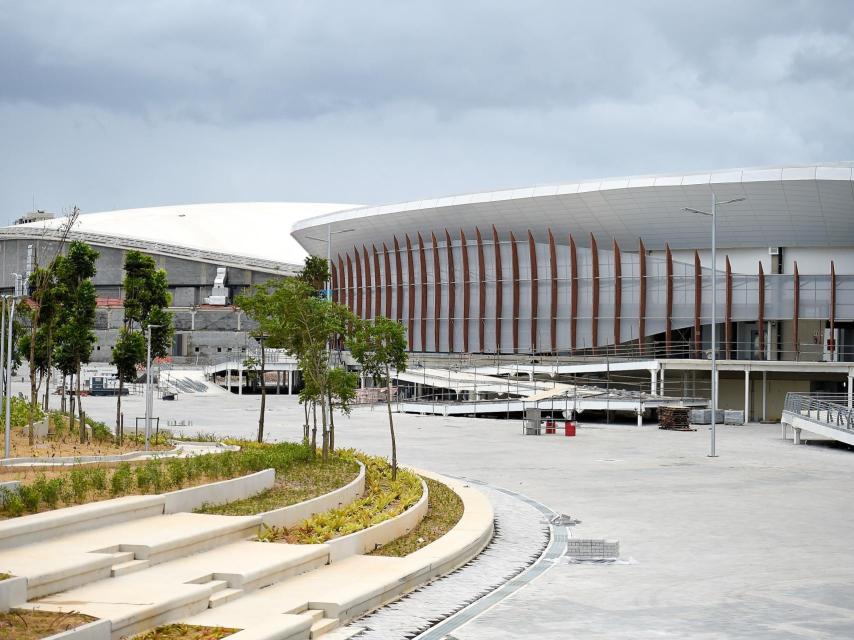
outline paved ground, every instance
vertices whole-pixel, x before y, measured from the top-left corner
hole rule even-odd
[[[560,563],[535,582],[454,634],[459,640],[531,637],[544,638],[693,638],[854,638],[854,451],[822,445],[796,446],[781,440],[779,424],[719,428],[718,459],[707,458],[708,431],[677,433],[629,425],[583,425],[576,438],[522,436],[519,422],[396,415],[400,461],[442,472],[467,476],[518,491],[583,521],[573,530],[577,537],[612,537],[620,539],[622,556],[632,562],[615,565],[581,565]],[[162,419],[193,420],[188,430],[253,435],[257,424],[258,396],[229,397],[216,394],[155,403]],[[383,410],[356,409],[351,418],[338,419],[338,444],[388,454],[388,427]],[[270,396],[267,433],[270,439],[297,439],[301,434],[302,410],[293,398]],[[91,416],[109,421],[114,415],[114,399],[86,398],[83,405]],[[142,415],[142,398],[125,399],[128,415]]]

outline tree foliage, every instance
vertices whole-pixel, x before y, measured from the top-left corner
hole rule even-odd
[[[354,336],[348,344],[352,355],[361,365],[364,373],[372,377],[377,385],[385,386],[387,390],[387,404],[392,450],[392,477],[395,478],[397,469],[396,443],[391,405],[391,371],[401,372],[405,370],[408,362],[407,348],[404,328],[402,324],[380,315],[371,322],[363,321],[357,325]]]

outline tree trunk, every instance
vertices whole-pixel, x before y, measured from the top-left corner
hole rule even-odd
[[[396,480],[397,470],[396,442],[394,429],[391,398],[391,381],[388,369],[386,371],[387,393],[387,405],[392,449],[392,480]]]
[[[34,366],[35,356],[36,327],[37,323],[36,319],[38,311],[36,310],[32,315],[32,324],[29,354],[30,402],[28,420],[29,425],[28,442],[31,447],[35,444],[35,440],[34,417],[36,408],[38,403],[36,378],[37,374],[36,367]]]
[[[52,368],[52,329],[49,325],[48,332],[48,342],[47,349],[48,353],[47,364],[47,371],[45,379],[46,385],[44,399],[44,409],[45,413],[49,412],[50,385]]]
[[[80,444],[86,444],[86,427],[83,416],[81,397],[81,384],[80,380],[81,376],[81,364],[78,360],[76,368],[77,373],[76,376],[76,388],[77,402],[78,418],[80,422],[79,428],[80,430]]]
[[[119,376],[119,383],[117,401],[116,426],[116,439],[118,444],[122,444],[123,437],[121,421],[121,403],[124,384],[123,379]]]
[[[326,398],[321,395],[322,441],[322,459],[324,463],[328,460],[329,448],[329,434],[327,426]]]
[[[67,377],[64,372],[62,375],[61,399],[61,411],[64,413],[66,410],[66,381]]]
[[[305,416],[303,434],[303,442],[307,445],[309,442],[309,407],[308,400],[303,404]]]
[[[266,394],[265,367],[265,350],[262,339],[261,344],[261,374],[260,378],[261,382],[261,403],[258,427],[257,442],[262,444],[264,435],[264,422],[265,416]]]
[[[313,457],[316,453],[317,420],[316,407],[316,402],[312,400],[313,429],[312,427],[312,438],[311,443],[312,453]]]
[[[330,453],[334,453],[335,447],[335,436],[334,417],[334,413],[332,401],[332,396],[331,389],[328,396],[329,408],[329,447]]]

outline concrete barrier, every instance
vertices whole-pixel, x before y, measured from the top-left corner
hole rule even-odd
[[[6,520],[0,522],[0,549],[38,542],[51,538],[105,525],[162,514],[164,506],[164,497],[160,495],[146,495],[142,496],[128,496],[104,501],[78,505]]]
[[[191,512],[205,504],[213,506],[244,499],[254,495],[272,487],[275,481],[275,469],[267,469],[249,475],[175,491],[163,494],[165,500],[164,513]]]
[[[49,636],[43,640],[110,640],[111,636],[111,624],[110,620],[105,619],[94,621],[60,633]]]
[[[365,468],[363,464],[357,461],[360,469],[356,478],[346,485],[324,495],[292,505],[259,514],[262,518],[263,524],[269,527],[291,527],[317,514],[337,508],[350,503],[362,496],[364,492],[365,478]]]
[[[407,534],[419,524],[427,511],[428,503],[428,488],[422,478],[422,495],[416,504],[397,516],[357,532],[327,541],[330,554],[330,563],[334,563],[355,554],[367,553],[397,538]]]
[[[5,580],[0,580],[0,612],[5,612],[26,602],[27,598],[27,579],[24,577],[12,577]]]

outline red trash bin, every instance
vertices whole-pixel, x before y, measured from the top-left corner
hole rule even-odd
[[[570,437],[576,435],[576,423],[573,421],[565,421],[564,426],[565,436]]]
[[[552,420],[546,420],[545,423],[545,434],[556,434],[556,422]]]

